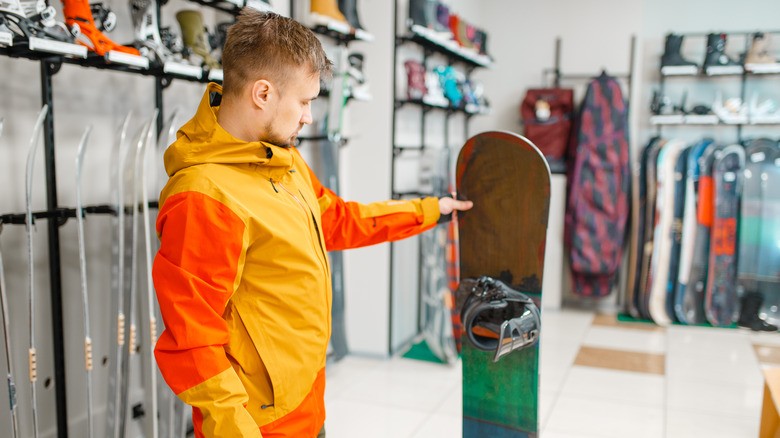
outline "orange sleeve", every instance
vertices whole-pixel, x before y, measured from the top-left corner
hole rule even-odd
[[[248,395],[228,360],[224,348],[229,338],[227,325],[222,315],[232,294],[244,250],[244,223],[234,212],[209,196],[196,192],[184,192],[168,197],[160,210],[157,221],[157,231],[162,244],[154,260],[153,275],[156,292],[165,328],[155,347],[155,356],[164,379],[175,393],[185,402],[195,407],[197,416],[202,416],[202,431],[205,436],[260,436],[259,428],[244,407],[248,401]]]
[[[440,216],[438,198],[430,197],[424,199],[398,200],[364,204],[353,202],[346,202],[329,189],[323,186],[309,168],[312,185],[320,206],[323,231],[328,251],[341,250],[366,246],[384,242],[400,240],[423,232],[434,227]]]

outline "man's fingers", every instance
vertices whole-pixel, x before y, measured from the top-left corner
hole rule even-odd
[[[455,210],[467,210],[473,207],[473,202],[471,201],[454,201],[453,208]]]

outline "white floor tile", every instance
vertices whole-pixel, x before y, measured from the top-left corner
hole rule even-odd
[[[602,399],[607,401],[624,402],[640,405],[663,407],[665,399],[664,385],[665,381],[664,376],[652,374],[585,367],[573,366],[570,371],[563,386],[561,393],[563,397],[570,396],[591,397],[595,399]]]
[[[723,414],[733,416],[741,416],[759,418],[763,394],[762,386],[751,387],[736,383],[724,382],[715,382],[703,380],[694,380],[690,379],[686,381],[669,381],[667,387],[667,399],[666,404],[669,409],[684,409],[697,412],[715,414]]]
[[[565,343],[581,343],[584,336],[593,321],[594,316],[592,312],[569,310],[547,310],[545,309],[542,314],[542,327],[540,341],[543,346],[546,342]]]
[[[701,413],[684,409],[669,409],[667,416],[667,427],[666,438],[751,438],[758,436],[759,428],[759,423],[755,418]]]
[[[696,353],[695,349],[686,353],[668,353],[666,359],[666,374],[670,384],[678,384],[692,379],[709,381],[713,384],[725,382],[744,385],[750,387],[761,386],[763,381],[755,354],[752,350],[746,349],[740,354],[732,352],[727,355],[716,356]]]
[[[460,437],[462,434],[462,417],[442,414],[434,414],[425,420],[422,425],[411,438],[449,438]]]
[[[589,329],[582,344],[592,347],[647,353],[662,354],[666,352],[666,333],[659,331],[654,331],[640,330],[618,327],[604,327],[594,326]]]
[[[579,397],[561,395],[555,405],[552,414],[546,425],[545,432],[550,434],[559,433],[567,433],[578,437],[623,438],[627,437],[638,438],[663,438],[663,408],[643,405],[634,405],[629,403],[598,400],[590,397]]]
[[[563,384],[565,378],[575,359],[580,348],[580,345],[576,343],[548,341],[540,343],[540,390],[547,391],[558,392]]]
[[[752,343],[765,345],[780,346],[780,333],[776,332],[770,333],[752,333],[748,336]]]
[[[402,438],[411,437],[421,426],[429,414],[425,412],[391,407],[362,402],[345,400],[336,400],[330,402],[326,407],[327,417],[325,425],[327,436],[337,438],[363,438],[367,437],[386,438]]]
[[[449,416],[457,416],[458,418],[462,418],[463,405],[462,390],[462,382],[448,394],[434,413]]]
[[[546,425],[547,421],[551,415],[554,408],[556,402],[559,396],[559,393],[551,391],[539,391],[539,413],[538,420],[540,429],[543,429]]]

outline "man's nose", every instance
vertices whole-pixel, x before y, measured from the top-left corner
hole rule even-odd
[[[310,108],[307,107],[304,111],[301,118],[300,123],[303,124],[311,124],[312,122],[312,117]]]

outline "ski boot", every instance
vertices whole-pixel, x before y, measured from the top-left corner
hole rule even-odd
[[[72,26],[77,25],[80,29],[80,33],[89,41],[89,45],[82,40],[77,41],[91,50],[101,56],[105,55],[110,51],[114,51],[139,56],[139,52],[135,49],[117,44],[105,36],[95,23],[93,15],[93,9],[87,0],[62,0],[63,6],[63,12],[68,26]],[[105,9],[101,7],[96,9],[100,12],[101,18],[101,27],[106,30],[110,30],[115,22],[115,17],[112,19],[108,12],[104,15],[102,11]]]
[[[44,0],[23,1],[15,0],[0,0],[0,23],[15,38],[26,40],[33,37],[71,43],[79,33],[79,27],[68,28],[62,23],[55,20],[56,12],[53,7],[47,5]]]
[[[364,29],[359,20],[357,9],[357,0],[339,0],[338,3],[339,10],[343,13],[347,21],[355,30],[360,29]]]
[[[732,74],[741,73],[743,69],[740,63],[730,58],[725,54],[726,34],[721,33],[719,34],[709,34],[707,41],[707,54],[703,66],[705,74],[709,75],[726,74]]]
[[[467,279],[462,282],[461,288],[471,288],[470,293],[466,299],[461,311],[461,320],[467,337],[472,345],[482,351],[494,352],[493,363],[498,362],[500,358],[514,351],[534,346],[538,342],[541,325],[539,309],[530,297],[511,288],[502,282],[491,277],[483,276],[476,280]]]
[[[363,69],[364,55],[359,53],[353,53],[348,56],[349,67],[347,69],[347,81],[348,96],[359,101],[371,101],[372,97],[365,76]]]
[[[748,292],[742,299],[742,306],[739,319],[736,324],[740,327],[748,328],[754,331],[778,331],[778,327],[767,322],[760,318],[759,311],[764,299],[762,294],[757,292]]]
[[[745,57],[745,68],[749,71],[760,73],[773,73],[780,72],[780,64],[769,52],[769,34],[765,34],[761,32],[758,32],[753,35],[752,43],[748,52]]]
[[[189,48],[194,54],[199,56],[203,59],[203,63],[210,69],[220,69],[221,65],[212,57],[208,39],[208,35],[204,26],[201,12],[196,10],[183,10],[176,13],[176,18],[180,25],[182,32],[185,46]]]
[[[418,62],[413,60],[409,60],[404,63],[404,65],[407,75],[407,98],[410,100],[417,101],[424,100],[427,94],[426,81],[426,72],[424,66]]]
[[[665,51],[661,59],[661,71],[663,75],[680,75],[689,74],[694,75],[698,70],[698,66],[695,62],[689,61],[682,57],[681,50],[683,40],[683,36],[671,33],[666,36]]]

